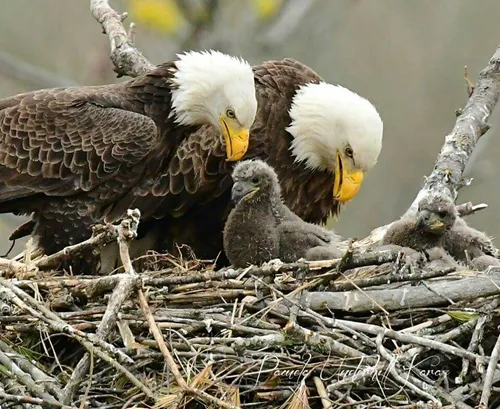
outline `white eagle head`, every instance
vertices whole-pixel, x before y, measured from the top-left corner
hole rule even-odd
[[[227,160],[236,161],[243,157],[248,148],[250,128],[254,122],[257,110],[257,103],[253,71],[249,63],[239,58],[227,55],[217,51],[210,50],[199,52],[192,51],[184,54],[179,54],[175,64],[176,68],[173,74],[172,106],[175,117],[175,122],[184,125],[192,125],[211,124],[220,129],[225,141],[226,146]]]
[[[334,179],[333,195],[335,200],[342,203],[351,200],[358,192],[363,180],[364,174],[372,168],[376,163],[382,147],[383,123],[376,109],[369,101],[355,93],[343,87],[322,82],[303,85],[297,91],[293,99],[290,111],[291,123],[287,130],[293,137],[290,148],[296,162],[303,162],[308,169],[315,170],[326,170],[332,172]]]

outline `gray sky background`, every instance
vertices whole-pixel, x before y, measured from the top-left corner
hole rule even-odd
[[[467,101],[462,67],[468,66],[471,79],[475,80],[500,42],[500,2],[496,0],[332,0],[313,0],[296,27],[291,24],[280,25],[279,20],[263,21],[256,19],[249,0],[223,0],[223,9],[216,17],[213,30],[201,34],[198,39],[189,39],[188,28],[175,36],[161,33],[138,23],[136,41],[142,53],[154,63],[168,61],[185,48],[217,48],[225,52],[241,55],[254,64],[270,59],[293,57],[312,67],[328,82],[341,84],[369,99],[378,109],[384,121],[384,143],[378,164],[367,176],[359,194],[341,213],[339,221],[330,223],[343,236],[365,237],[373,228],[398,218],[412,201],[433,164],[445,136],[454,126],[456,110]],[[7,56],[37,67],[36,76],[55,82],[54,86],[75,83],[88,85],[117,82],[109,60],[108,39],[90,13],[88,0],[0,0],[0,98],[41,87],[39,80],[31,80],[23,70],[12,68]],[[472,186],[462,190],[458,201],[487,202],[490,208],[469,218],[469,223],[495,237],[500,237],[500,192],[498,178],[500,163],[497,157],[500,152],[499,112],[493,114],[491,130],[480,142],[467,171],[467,176],[475,178]],[[6,238],[21,219],[0,214],[0,252],[4,252],[10,245]],[[112,6],[121,12],[131,9],[130,1],[111,0]],[[18,243],[15,250],[20,251],[23,243]],[[292,28],[290,34],[283,29]]]

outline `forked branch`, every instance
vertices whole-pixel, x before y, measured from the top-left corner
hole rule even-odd
[[[133,44],[133,38],[130,38],[122,23],[127,16],[127,13],[119,14],[110,6],[108,0],[90,0],[90,9],[93,16],[101,25],[104,33],[108,35],[110,43],[110,57],[114,65],[114,69],[118,74],[118,78],[125,75],[134,77],[152,70],[155,66],[148,60],[142,54]],[[132,25],[131,36],[133,36],[134,30]]]

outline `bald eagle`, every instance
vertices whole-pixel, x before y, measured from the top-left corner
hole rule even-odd
[[[32,219],[13,234],[12,239],[31,233],[38,235],[40,248],[49,254],[90,237],[90,222],[104,218],[115,220],[122,215],[134,197],[134,189],[146,190],[157,177],[168,170],[173,157],[179,155],[179,145],[202,125],[214,128],[214,132],[205,138],[216,138],[218,146],[223,146],[223,163],[239,160],[248,149],[249,131],[256,115],[257,105],[252,67],[244,60],[211,50],[204,52],[191,52],[179,55],[176,60],[159,65],[152,72],[119,84],[95,86],[46,89],[29,92],[0,100],[0,213],[11,212],[17,214],[33,214]],[[207,146],[216,142],[205,139]]]
[[[338,214],[342,205],[350,200],[358,193],[365,174],[376,164],[382,147],[383,123],[376,109],[368,100],[345,88],[327,83],[310,68],[296,60],[287,58],[279,61],[269,61],[254,67],[255,83],[258,105],[257,115],[250,132],[250,143],[244,159],[259,158],[271,165],[278,175],[285,204],[296,214],[307,222],[319,224],[325,223],[330,216]],[[203,127],[182,141],[171,161],[168,170],[157,179],[149,191],[138,191],[133,206],[141,209],[142,213],[139,242],[136,246],[136,256],[151,248],[178,253],[178,245],[187,244],[198,257],[210,259],[217,257],[221,265],[227,264],[227,259],[222,251],[222,231],[232,205],[230,199],[232,183],[231,174],[234,164],[225,161],[223,147],[215,136],[216,129]]]
[[[253,67],[257,105],[257,111],[250,133],[249,143],[244,159],[261,158],[275,169],[279,179],[285,204],[302,219],[312,223],[324,223],[332,215],[338,214],[342,204],[352,199],[358,192],[364,176],[376,163],[382,146],[383,123],[375,107],[367,100],[345,88],[327,83],[309,67],[295,60],[287,58],[279,61],[269,61]],[[103,213],[104,221],[113,221],[123,216],[127,208],[139,208],[142,213],[138,239],[133,244],[131,256],[136,256],[149,249],[177,252],[178,245],[187,244],[199,258],[218,258],[222,265],[228,262],[223,253],[222,231],[231,207],[231,195],[233,162],[227,160],[229,153],[220,135],[220,128],[205,125],[196,130],[186,129],[176,145],[169,147],[167,160],[153,162],[151,173],[114,172],[113,188],[105,181],[99,195],[94,195],[96,203],[110,203]],[[38,195],[52,201],[51,219],[39,210],[36,233],[48,243],[54,238],[54,222],[63,230],[70,230],[66,236],[66,245],[75,242],[76,230],[80,231],[78,239],[83,235],[90,236],[90,226],[98,220],[84,207],[79,206],[79,195],[65,196],[59,191],[59,196]],[[115,149],[135,157],[138,144],[147,136],[146,132]],[[135,185],[118,199],[103,198],[107,193],[124,184]],[[96,170],[109,166],[102,155],[84,175],[91,181]],[[62,146],[62,150],[46,153],[61,155],[63,159],[72,156],[68,146]],[[99,140],[91,139],[87,142],[96,149],[101,147]],[[19,188],[24,187],[13,178],[10,187]],[[118,134],[113,126],[103,128],[113,135]],[[139,162],[154,161],[145,156]],[[0,204],[0,210],[12,211]],[[227,92],[235,92],[233,88],[227,87]],[[59,247],[64,243],[58,238]],[[59,115],[51,109],[51,115]],[[56,177],[56,185],[62,180]],[[41,189],[37,180],[35,187]],[[60,138],[67,138],[59,132]],[[98,129],[104,125],[96,124]]]

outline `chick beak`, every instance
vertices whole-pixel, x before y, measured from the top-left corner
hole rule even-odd
[[[416,226],[418,230],[423,230],[432,233],[441,233],[444,227],[444,223],[440,217],[434,213],[427,210],[420,211],[417,221],[417,226]]]
[[[259,190],[259,188],[255,186],[248,183],[240,182],[234,182],[231,192],[231,198],[233,202],[237,204],[242,200],[247,200],[254,196]]]
[[[237,128],[239,129],[233,129],[229,123],[221,115],[220,120],[222,133],[225,141],[227,161],[237,161],[242,158],[245,154],[248,148],[249,142],[249,129]]]
[[[436,213],[431,213],[427,222],[427,230],[432,232],[436,232],[437,233],[442,231],[444,226],[444,224],[440,217],[435,214]]]
[[[333,193],[334,199],[342,203],[349,201],[356,196],[361,186],[364,176],[364,172],[360,170],[354,170],[350,169],[350,163],[348,160],[344,161],[342,155],[339,150],[337,150]]]

